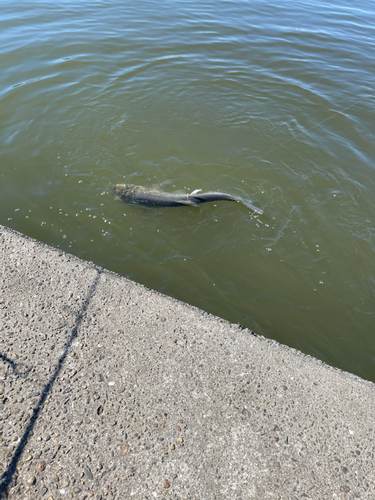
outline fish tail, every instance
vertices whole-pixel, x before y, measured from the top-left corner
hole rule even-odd
[[[263,210],[255,206],[247,200],[241,199],[240,198],[240,203],[241,203],[255,212],[262,215],[264,213]]]

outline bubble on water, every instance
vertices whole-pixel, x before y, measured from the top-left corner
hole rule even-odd
[[[320,280],[319,283],[320,284],[324,284],[324,282]]]
[[[94,215],[93,218],[96,218],[98,216]]]
[[[64,234],[63,237],[63,239],[66,239],[67,237],[68,236]]]
[[[13,219],[11,218],[9,218],[6,220],[10,221]]]
[[[78,183],[82,183],[84,181],[80,180],[79,179]]]
[[[269,247],[265,249],[269,252],[272,251],[272,248]]]
[[[43,221],[41,222],[41,226],[46,225],[46,223],[47,222]]]
[[[17,212],[21,210],[18,208],[14,210],[16,211],[14,212]]]

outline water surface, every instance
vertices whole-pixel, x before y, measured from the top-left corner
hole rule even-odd
[[[122,274],[162,292],[195,305],[363,377],[375,381],[375,239],[374,235],[375,141],[374,83],[375,13],[374,2],[318,2],[293,0],[283,3],[266,1],[115,1],[65,1],[3,2],[0,21],[0,223]],[[264,216],[258,216],[239,204],[223,202],[205,204],[198,208],[147,209],[116,203],[111,194],[112,185],[121,182],[160,187],[166,191],[218,190],[245,197],[264,210]]]

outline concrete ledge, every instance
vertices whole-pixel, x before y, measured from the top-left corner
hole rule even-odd
[[[375,491],[374,445],[375,431],[375,385],[350,374],[330,367],[315,359],[146,288],[110,272],[0,226],[0,490],[4,498],[151,499],[338,499],[373,498]]]

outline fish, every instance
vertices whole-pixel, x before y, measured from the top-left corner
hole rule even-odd
[[[157,207],[174,207],[183,206],[198,207],[201,203],[217,201],[233,201],[242,204],[248,208],[259,214],[264,214],[263,210],[255,206],[248,200],[228,194],[220,192],[203,192],[199,189],[193,191],[189,194],[178,194],[162,192],[154,188],[149,188],[127,184],[117,184],[112,191],[115,198],[129,204]]]

